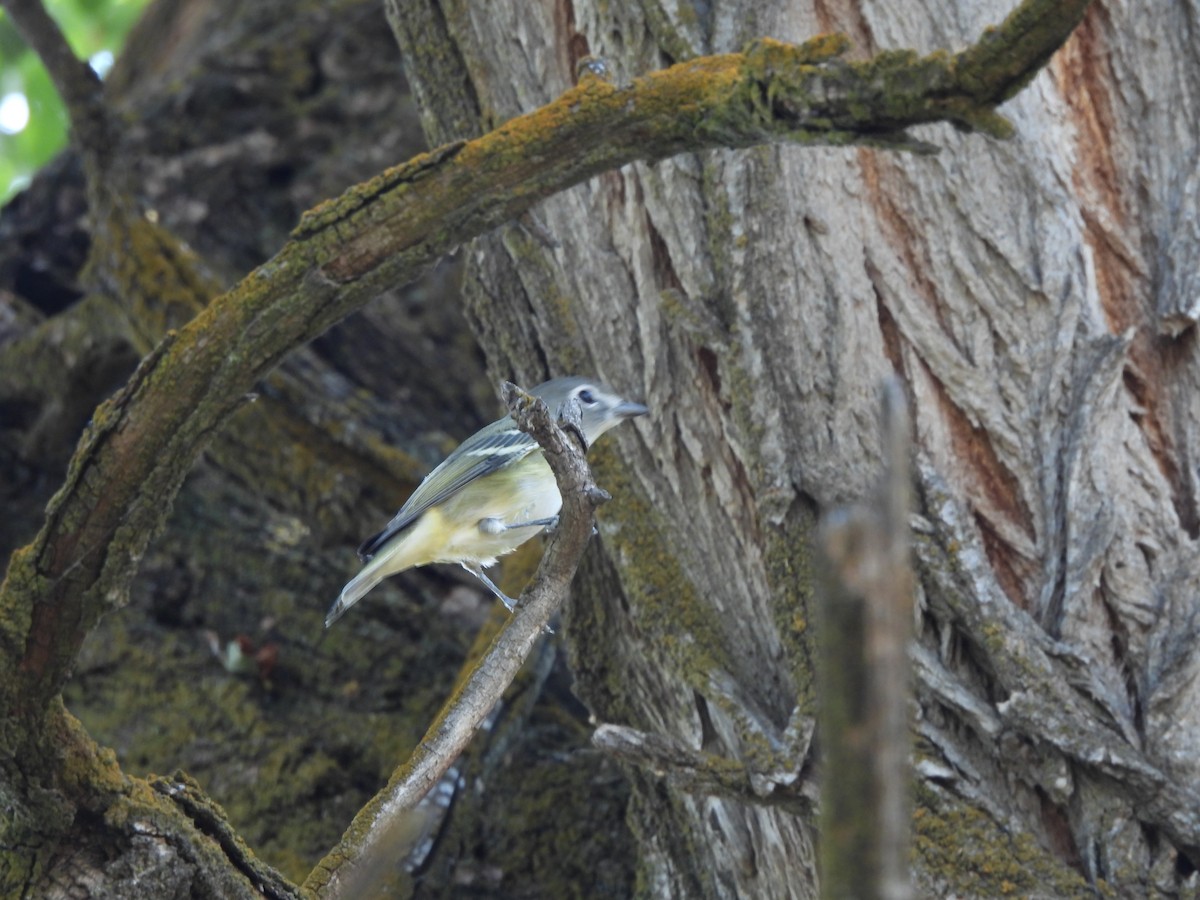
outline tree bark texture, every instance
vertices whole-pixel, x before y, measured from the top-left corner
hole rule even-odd
[[[446,693],[486,613],[488,598],[434,570],[402,575],[321,641],[320,618],[352,567],[356,540],[382,523],[437,455],[498,411],[489,382],[594,372],[654,410],[591,454],[599,483],[612,492],[562,628],[577,692],[597,721],[635,730],[669,748],[657,766],[616,765],[581,746],[584,717],[551,646],[528,673],[449,787],[452,811],[404,847],[399,886],[418,894],[719,897],[815,897],[813,545],[821,513],[864,496],[878,476],[878,384],[897,372],[911,395],[919,504],[912,518],[918,574],[916,871],[921,895],[1134,895],[1195,896],[1200,847],[1196,632],[1196,311],[1197,7],[1100,4],[1038,80],[1005,108],[1016,134],[1005,142],[931,126],[919,136],[943,148],[935,158],[872,150],[777,146],[689,155],[603,174],[465,248],[464,304],[444,300],[451,273],[395,290],[289,359],[227,424],[186,483],[165,533],[149,548],[128,609],[105,618],[82,652],[65,701],[132,774],[186,767],[229,811],[229,823],[182,774],[128,782],[131,809],[169,799],[185,818],[121,821],[83,809],[60,853],[61,893],[102,882],[114,897],[259,894],[247,862],[230,881],[192,845],[243,860],[228,825],[288,876],[299,881],[416,739]],[[109,86],[121,99],[131,180],[152,217],[186,239],[216,291],[262,261],[313,203],[412,155],[416,133],[392,38],[374,1],[311,7],[177,0],[157,4]],[[478,134],[560,96],[586,54],[603,56],[617,83],[695,56],[736,50],[759,36],[801,42],[825,30],[846,32],[858,51],[958,49],[1009,12],[1009,4],[627,3],[385,2],[431,145]],[[10,513],[0,524],[5,551],[29,540],[91,410],[171,323],[171,296],[131,311],[80,269],[88,246],[77,172],[66,158],[0,218],[1,463]],[[65,745],[89,750],[73,720],[59,712]],[[151,893],[129,893],[152,867]]]
[[[914,409],[919,507],[914,516],[920,577],[917,865],[926,892],[1086,894],[1088,882],[1119,895],[1193,893],[1200,845],[1196,633],[1195,334],[1197,50],[1195,5],[1156,9],[1102,2],[1032,87],[1004,108],[1017,130],[1006,143],[936,127],[920,135],[943,149],[931,159],[870,150],[775,147],[705,153],[609,173],[538,206],[536,227],[514,224],[468,248],[467,305],[493,373],[599,372],[625,392],[643,392],[655,414],[616,436],[617,453],[601,453],[597,473],[616,498],[600,515],[604,551],[568,612],[567,636],[579,692],[598,719],[678,738],[763,776],[802,769],[806,745],[790,740],[812,714],[811,529],[820,512],[863,495],[879,469],[876,435],[878,384],[893,371],[906,381]],[[737,49],[760,34],[798,42],[828,29],[846,32],[861,51],[956,49],[1010,11],[1005,4],[612,4],[584,3],[390,4],[391,18],[411,60],[420,52],[448,69],[409,69],[426,127],[437,141],[464,136],[464,108],[489,127],[558,96],[584,54],[602,55],[619,82],[680,59]],[[812,819],[773,805],[679,791],[652,771],[632,772],[631,820],[641,846],[639,884],[659,896],[814,896]]]

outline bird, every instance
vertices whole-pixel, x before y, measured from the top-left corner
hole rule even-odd
[[[554,476],[536,440],[519,429],[511,416],[506,416],[471,435],[427,475],[392,520],[357,549],[364,568],[346,584],[325,618],[326,629],[382,580],[401,571],[433,563],[457,563],[481,581],[512,612],[515,604],[482,570],[556,522],[562,501]],[[528,392],[546,402],[554,415],[571,399],[578,401],[585,441],[588,446],[619,422],[649,413],[645,405],[625,399],[599,379],[574,376],[551,379]]]

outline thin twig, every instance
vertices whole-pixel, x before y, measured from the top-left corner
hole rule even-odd
[[[557,480],[563,501],[559,522],[532,583],[523,593],[516,612],[475,668],[447,702],[408,761],[396,770],[387,786],[360,811],[339,844],[316,868],[304,886],[326,897],[371,896],[371,885],[364,883],[377,877],[378,867],[361,864],[386,847],[386,836],[403,830],[409,814],[463,752],[474,733],[517,674],[546,625],[563,602],[592,531],[594,509],[609,497],[594,482],[580,437],[578,403],[569,404],[556,425],[545,402],[506,382],[501,392],[517,425],[537,440]]]

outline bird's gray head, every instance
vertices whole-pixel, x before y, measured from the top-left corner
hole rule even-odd
[[[580,406],[583,429],[589,445],[611,428],[625,419],[647,414],[648,408],[642,404],[624,399],[603,382],[596,379],[575,376],[553,379],[535,387],[529,392],[546,402],[552,414],[557,415],[562,406],[570,399],[576,399]]]

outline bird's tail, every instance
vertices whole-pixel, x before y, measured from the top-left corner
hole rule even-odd
[[[377,557],[366,565],[361,572],[346,584],[325,618],[325,628],[329,627],[343,615],[349,608],[387,576],[390,572],[385,568],[386,556]]]

